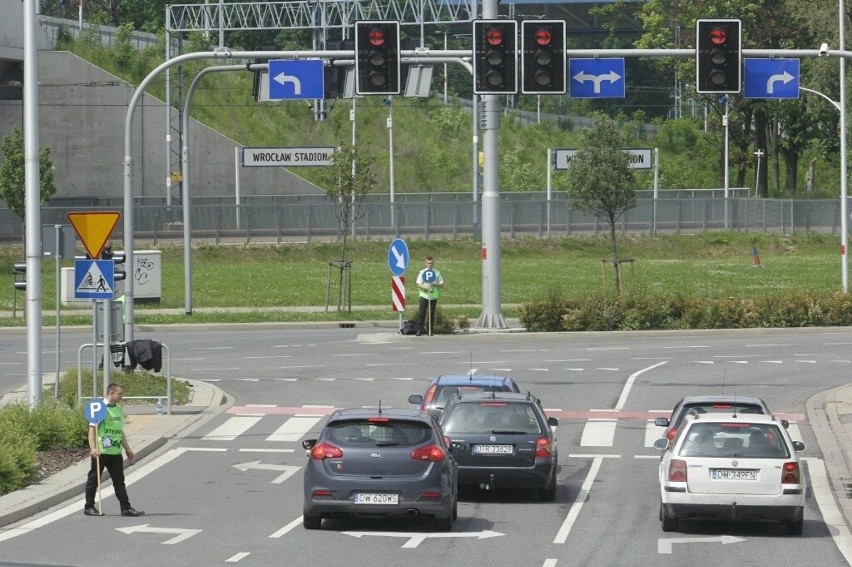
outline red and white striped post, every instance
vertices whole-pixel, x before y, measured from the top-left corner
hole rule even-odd
[[[406,305],[405,288],[405,276],[392,276],[391,294],[392,306],[392,311],[400,313],[400,327],[401,329],[403,316],[402,314],[405,310]]]

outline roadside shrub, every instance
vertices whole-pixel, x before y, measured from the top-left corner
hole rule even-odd
[[[539,298],[528,304],[521,305],[519,319],[521,323],[528,331],[539,332],[556,332],[566,330],[564,319],[569,307],[560,288],[551,288],[543,298]]]
[[[26,481],[36,473],[36,455],[35,442],[31,436],[27,436],[10,439],[3,435],[0,439],[0,495],[14,491],[24,485]]]

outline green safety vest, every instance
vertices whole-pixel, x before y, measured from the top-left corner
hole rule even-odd
[[[440,298],[441,288],[433,285],[431,292],[425,289],[419,288],[419,296],[427,299],[436,300]],[[424,273],[429,270],[425,268],[419,272],[416,282],[418,285],[426,283],[424,279]],[[430,270],[433,271],[435,276],[433,282],[437,283],[443,280],[441,273],[436,269]]]
[[[108,405],[106,417],[97,425],[97,439],[98,449],[101,454],[110,455],[121,455],[124,424],[124,416],[121,406],[116,405]]]

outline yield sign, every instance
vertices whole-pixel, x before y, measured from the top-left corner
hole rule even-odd
[[[67,217],[83,244],[90,258],[98,259],[104,247],[109,240],[111,235],[121,216],[118,211],[88,211],[84,212],[67,212]]]

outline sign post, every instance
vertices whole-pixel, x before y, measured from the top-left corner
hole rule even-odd
[[[405,308],[405,279],[404,275],[410,260],[410,255],[407,245],[403,239],[395,239],[390,245],[388,251],[388,265],[393,277],[392,278],[391,294],[392,298],[392,310],[399,313],[399,328],[402,329],[403,315]]]

